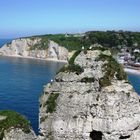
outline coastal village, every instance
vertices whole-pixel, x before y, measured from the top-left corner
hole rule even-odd
[[[121,64],[126,68],[130,68],[138,70],[140,70],[140,49],[136,48],[132,50],[128,50],[130,49],[127,47],[123,47],[125,48],[122,48],[120,53],[117,54],[117,61]]]

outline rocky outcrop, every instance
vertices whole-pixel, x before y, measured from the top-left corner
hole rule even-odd
[[[15,112],[8,110],[4,110],[6,111],[0,111],[0,140],[37,140],[37,138],[30,125],[29,121],[23,116],[22,116],[19,114]]]
[[[123,72],[117,67],[112,66],[117,64],[112,58],[109,62],[111,57],[109,53],[105,51],[103,52],[98,50],[94,51],[89,50],[82,52],[76,57],[72,66],[65,66],[62,71],[56,75],[54,82],[53,82],[45,86],[43,95],[40,98],[40,111],[39,115],[40,125],[40,139],[45,140],[106,140],[140,140],[140,101],[139,97],[129,82],[121,77]],[[79,69],[79,65],[83,71],[77,72]],[[73,68],[76,70],[69,70],[66,68]],[[106,83],[104,83],[108,80],[111,80]]]
[[[16,128],[12,128],[9,130],[4,132],[4,135],[3,140],[37,140],[37,138],[34,132],[32,130],[30,133],[26,134],[26,133],[21,130],[23,129]]]
[[[1,48],[0,49],[0,54],[6,56],[24,57],[28,58],[32,58],[45,59],[62,60],[67,61],[68,54],[68,50],[66,48],[59,46],[56,42],[49,40],[45,45],[41,38],[33,38],[35,39],[29,38],[20,38],[22,39],[17,39],[12,41],[10,44],[6,44]]]

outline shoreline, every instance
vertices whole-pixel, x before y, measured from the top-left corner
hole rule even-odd
[[[48,61],[55,62],[66,63],[67,65],[68,61],[64,60],[58,60],[51,58],[44,59],[42,58],[29,57],[28,55],[28,57],[20,56],[14,56],[12,55],[8,56],[4,55],[0,55],[0,57],[6,57],[17,58],[30,59],[35,60]],[[138,69],[131,67],[124,67],[124,71],[128,73],[130,73],[140,75],[140,69]]]
[[[48,61],[57,62],[64,63],[68,63],[68,61],[66,60],[59,60],[51,58],[44,59],[42,58],[31,57],[27,56],[29,57],[22,56],[18,56],[8,55],[10,56],[4,55],[0,55],[0,57],[9,57],[13,58],[11,57],[15,58],[19,58],[28,59],[37,60]]]
[[[124,71],[128,73],[137,74],[135,75],[140,75],[140,70],[137,70],[132,68],[128,68],[124,67]]]

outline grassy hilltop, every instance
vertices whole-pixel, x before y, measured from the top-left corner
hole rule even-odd
[[[75,50],[79,50],[83,45],[86,49],[87,48],[91,45],[97,43],[103,45],[104,47],[116,49],[116,50],[127,46],[127,47],[132,49],[136,47],[139,48],[140,48],[140,32],[119,31],[118,31],[90,31],[83,34],[58,34],[52,35],[52,34],[36,36],[32,36],[31,39],[34,39],[38,37],[41,38],[41,43],[32,47],[32,49],[36,48],[37,46],[38,45],[40,46],[40,49],[44,49],[48,47],[47,46],[48,40],[52,40],[56,42],[60,45],[65,47],[70,51]]]

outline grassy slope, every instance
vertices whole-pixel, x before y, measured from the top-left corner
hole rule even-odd
[[[6,116],[8,117],[4,120],[1,120],[0,123],[0,140],[4,137],[4,130],[7,130],[11,128],[12,127],[16,128],[20,128],[24,131],[22,132],[29,133],[30,133],[30,124],[28,120],[26,120],[26,118],[15,112],[8,110],[3,110],[5,111],[0,111],[0,115],[2,116]]]

